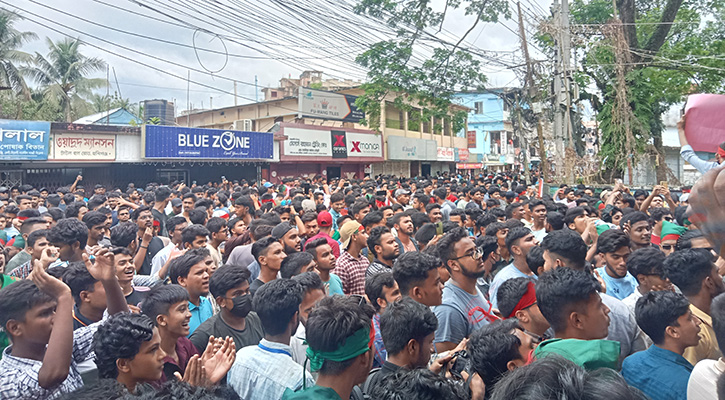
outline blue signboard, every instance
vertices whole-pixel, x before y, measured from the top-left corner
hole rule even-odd
[[[50,122],[32,121],[4,120],[0,120],[0,160],[47,160],[48,156],[50,129]]]
[[[150,125],[146,125],[144,132],[145,158],[154,159],[223,159],[227,160],[242,159],[273,160],[273,133],[247,132],[228,130],[194,128]]]

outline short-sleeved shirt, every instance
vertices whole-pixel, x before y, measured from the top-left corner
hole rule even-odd
[[[624,299],[631,295],[636,289],[638,285],[636,280],[629,272],[622,278],[615,278],[610,276],[606,271],[606,267],[601,267],[597,269],[597,271],[604,281],[606,285],[606,292],[607,294],[620,300]]]
[[[84,385],[78,369],[78,364],[90,358],[93,354],[93,336],[102,321],[73,331],[73,346],[71,363],[68,375],[62,383],[51,390],[45,389],[40,386],[38,379],[38,374],[42,365],[42,361],[12,356],[12,345],[5,349],[0,360],[0,399],[6,400],[23,399],[45,400],[57,398],[64,394],[72,392]]]
[[[165,247],[163,241],[157,237],[153,237],[148,246],[145,257],[139,270],[139,274],[144,275],[150,275],[152,268],[152,260],[155,255]],[[141,246],[141,241],[139,238],[138,242],[138,246]]]
[[[338,258],[341,256],[339,243],[321,230],[318,234],[308,239],[305,243],[305,245],[317,239],[321,238],[325,238],[327,242],[330,246],[335,257]]]
[[[373,317],[374,338],[373,342],[374,348],[374,353],[373,368],[378,368],[383,366],[386,361],[387,357],[387,353],[382,337],[380,327],[380,314],[376,313]]]
[[[210,318],[213,314],[213,307],[210,301],[204,297],[200,297],[200,302],[198,306],[194,304],[189,301],[188,306],[192,316],[189,322],[189,326],[190,332],[188,337],[205,321]]]
[[[146,287],[134,287],[132,292],[128,295],[125,296],[126,302],[127,304],[137,306],[145,299],[148,294],[149,289]]]
[[[528,275],[522,272],[511,263],[505,267],[500,270],[495,276],[493,280],[489,289],[489,298],[493,307],[494,308],[498,308],[497,303],[497,292],[499,287],[506,281],[514,278],[523,277],[533,279],[538,279],[537,275]]]
[[[344,294],[348,295],[352,294],[365,295],[365,276],[367,269],[370,264],[369,260],[360,253],[359,258],[355,258],[346,250],[341,253],[340,257],[336,262],[336,266],[332,272],[341,278]]]
[[[328,297],[336,294],[344,295],[341,279],[336,275],[330,272],[330,280],[321,282],[324,284]]]
[[[652,399],[665,400],[679,400],[687,398],[687,388],[688,380],[693,369],[693,365],[680,355],[655,345],[644,351],[633,354],[624,360],[621,372],[628,384],[640,390]]]
[[[723,356],[716,339],[713,327],[712,318],[706,313],[702,311],[690,303],[690,308],[693,314],[703,322],[700,326],[701,330],[699,334],[700,339],[697,345],[686,348],[684,352],[683,357],[689,361],[693,365],[704,359],[709,359],[716,360]]]
[[[258,344],[264,336],[264,332],[260,319],[256,313],[250,312],[245,319],[245,326],[243,330],[234,329],[225,322],[219,313],[208,319],[199,326],[189,338],[194,345],[201,351],[206,348],[210,335],[219,338],[231,337],[234,341],[236,348],[240,349],[247,346]]]
[[[688,381],[687,392],[689,399],[708,400],[718,400],[717,385],[718,378],[725,372],[725,361],[721,357],[718,361],[706,359],[697,363],[691,373]]]
[[[433,310],[438,320],[438,328],[435,333],[434,343],[447,342],[458,343],[474,331],[488,324],[493,320],[497,319],[493,313],[491,303],[486,300],[481,292],[476,287],[476,294],[471,294],[460,288],[450,278],[444,286],[441,305],[435,306]]]
[[[163,369],[164,372],[159,380],[151,383],[155,386],[159,386],[170,379],[174,379],[174,373],[177,372],[183,376],[185,372],[185,369],[190,359],[196,354],[202,355],[201,353],[187,337],[178,337],[175,348],[178,359],[178,363],[172,356],[168,355],[162,360],[164,364]]]

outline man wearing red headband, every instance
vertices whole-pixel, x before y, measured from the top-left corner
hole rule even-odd
[[[680,142],[682,147],[680,153],[682,158],[696,168],[699,172],[704,173],[720,165],[725,159],[725,142],[721,143],[715,150],[715,158],[716,162],[702,160],[697,155],[686,139],[685,132],[685,118],[684,115],[677,125]]]
[[[538,337],[539,341],[550,338],[553,332],[549,331],[550,325],[546,318],[542,315],[537,302],[535,290],[535,282],[529,278],[520,277],[508,280],[501,285],[498,290],[498,303],[501,316],[505,319],[516,318],[519,322],[520,326],[530,335]]]

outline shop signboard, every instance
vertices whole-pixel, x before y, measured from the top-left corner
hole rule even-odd
[[[233,160],[237,159],[268,160],[273,160],[273,134],[264,132],[245,132],[241,131],[150,125],[145,125],[143,131],[143,140],[144,158],[151,159],[218,159]]]
[[[468,161],[470,156],[470,153],[468,149],[459,149],[461,148],[457,149],[458,157],[459,161]]]
[[[370,157],[383,158],[382,135],[361,133],[347,132],[347,157]]]
[[[412,160],[433,161],[437,161],[437,144],[435,140],[430,140],[410,138],[399,136],[391,136],[387,136],[388,159],[393,160]]]
[[[332,147],[330,131],[322,130],[305,129],[284,127],[284,135],[288,138],[283,142],[284,156],[298,156],[321,157],[332,157]]]
[[[437,147],[437,161],[448,162],[454,162],[455,160],[455,156],[454,149],[449,147]]]
[[[49,144],[51,126],[50,122],[34,121],[0,120],[0,160],[48,160]]]
[[[468,148],[474,148],[478,147],[476,145],[477,142],[476,137],[476,131],[467,131],[467,136]]]
[[[348,95],[305,88],[299,88],[298,104],[299,106],[299,116],[304,117],[358,123],[360,120],[365,118],[365,113],[355,106],[356,96]]]
[[[346,131],[333,130],[329,132],[331,132],[332,152],[332,158],[348,158],[348,148],[346,142]]]
[[[457,163],[456,165],[456,169],[463,170],[475,169],[479,169],[483,168],[483,164],[481,163]]]
[[[50,160],[77,161],[114,161],[116,158],[116,135],[104,135],[73,133],[56,133],[52,135],[51,145]]]

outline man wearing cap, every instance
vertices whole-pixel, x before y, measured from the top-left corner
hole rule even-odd
[[[274,239],[279,241],[284,247],[283,251],[288,255],[297,252],[301,251],[301,240],[297,228],[288,222],[282,222],[273,228],[271,235]]]
[[[332,228],[332,218],[331,214],[327,211],[321,211],[317,217],[317,223],[319,227],[319,232],[315,235],[309,238],[305,243],[309,243],[318,238],[325,238],[327,242],[332,249],[332,251],[336,258],[340,258],[340,247],[337,241],[331,238]]]
[[[171,212],[167,215],[167,219],[176,216],[181,215],[183,210],[183,204],[181,199],[177,197],[170,200],[171,207]]]
[[[666,256],[668,256],[675,251],[675,245],[680,236],[686,232],[687,232],[687,228],[681,226],[669,221],[665,220],[662,223],[659,247]]]
[[[680,142],[682,147],[680,153],[682,158],[696,168],[700,172],[703,174],[721,164],[725,158],[725,142],[721,143],[715,150],[715,162],[702,160],[697,155],[688,142],[685,133],[685,119],[684,115],[677,125]]]
[[[362,250],[367,247],[367,241],[368,237],[362,225],[356,221],[349,221],[344,224],[340,230],[340,241],[344,250],[337,260],[335,269],[332,272],[341,278],[344,295],[365,295],[365,275],[370,262],[366,256],[362,255]]]
[[[411,193],[409,190],[402,188],[395,190],[394,195],[395,199],[404,209],[405,210],[412,208],[412,207],[413,206],[409,205]]]

